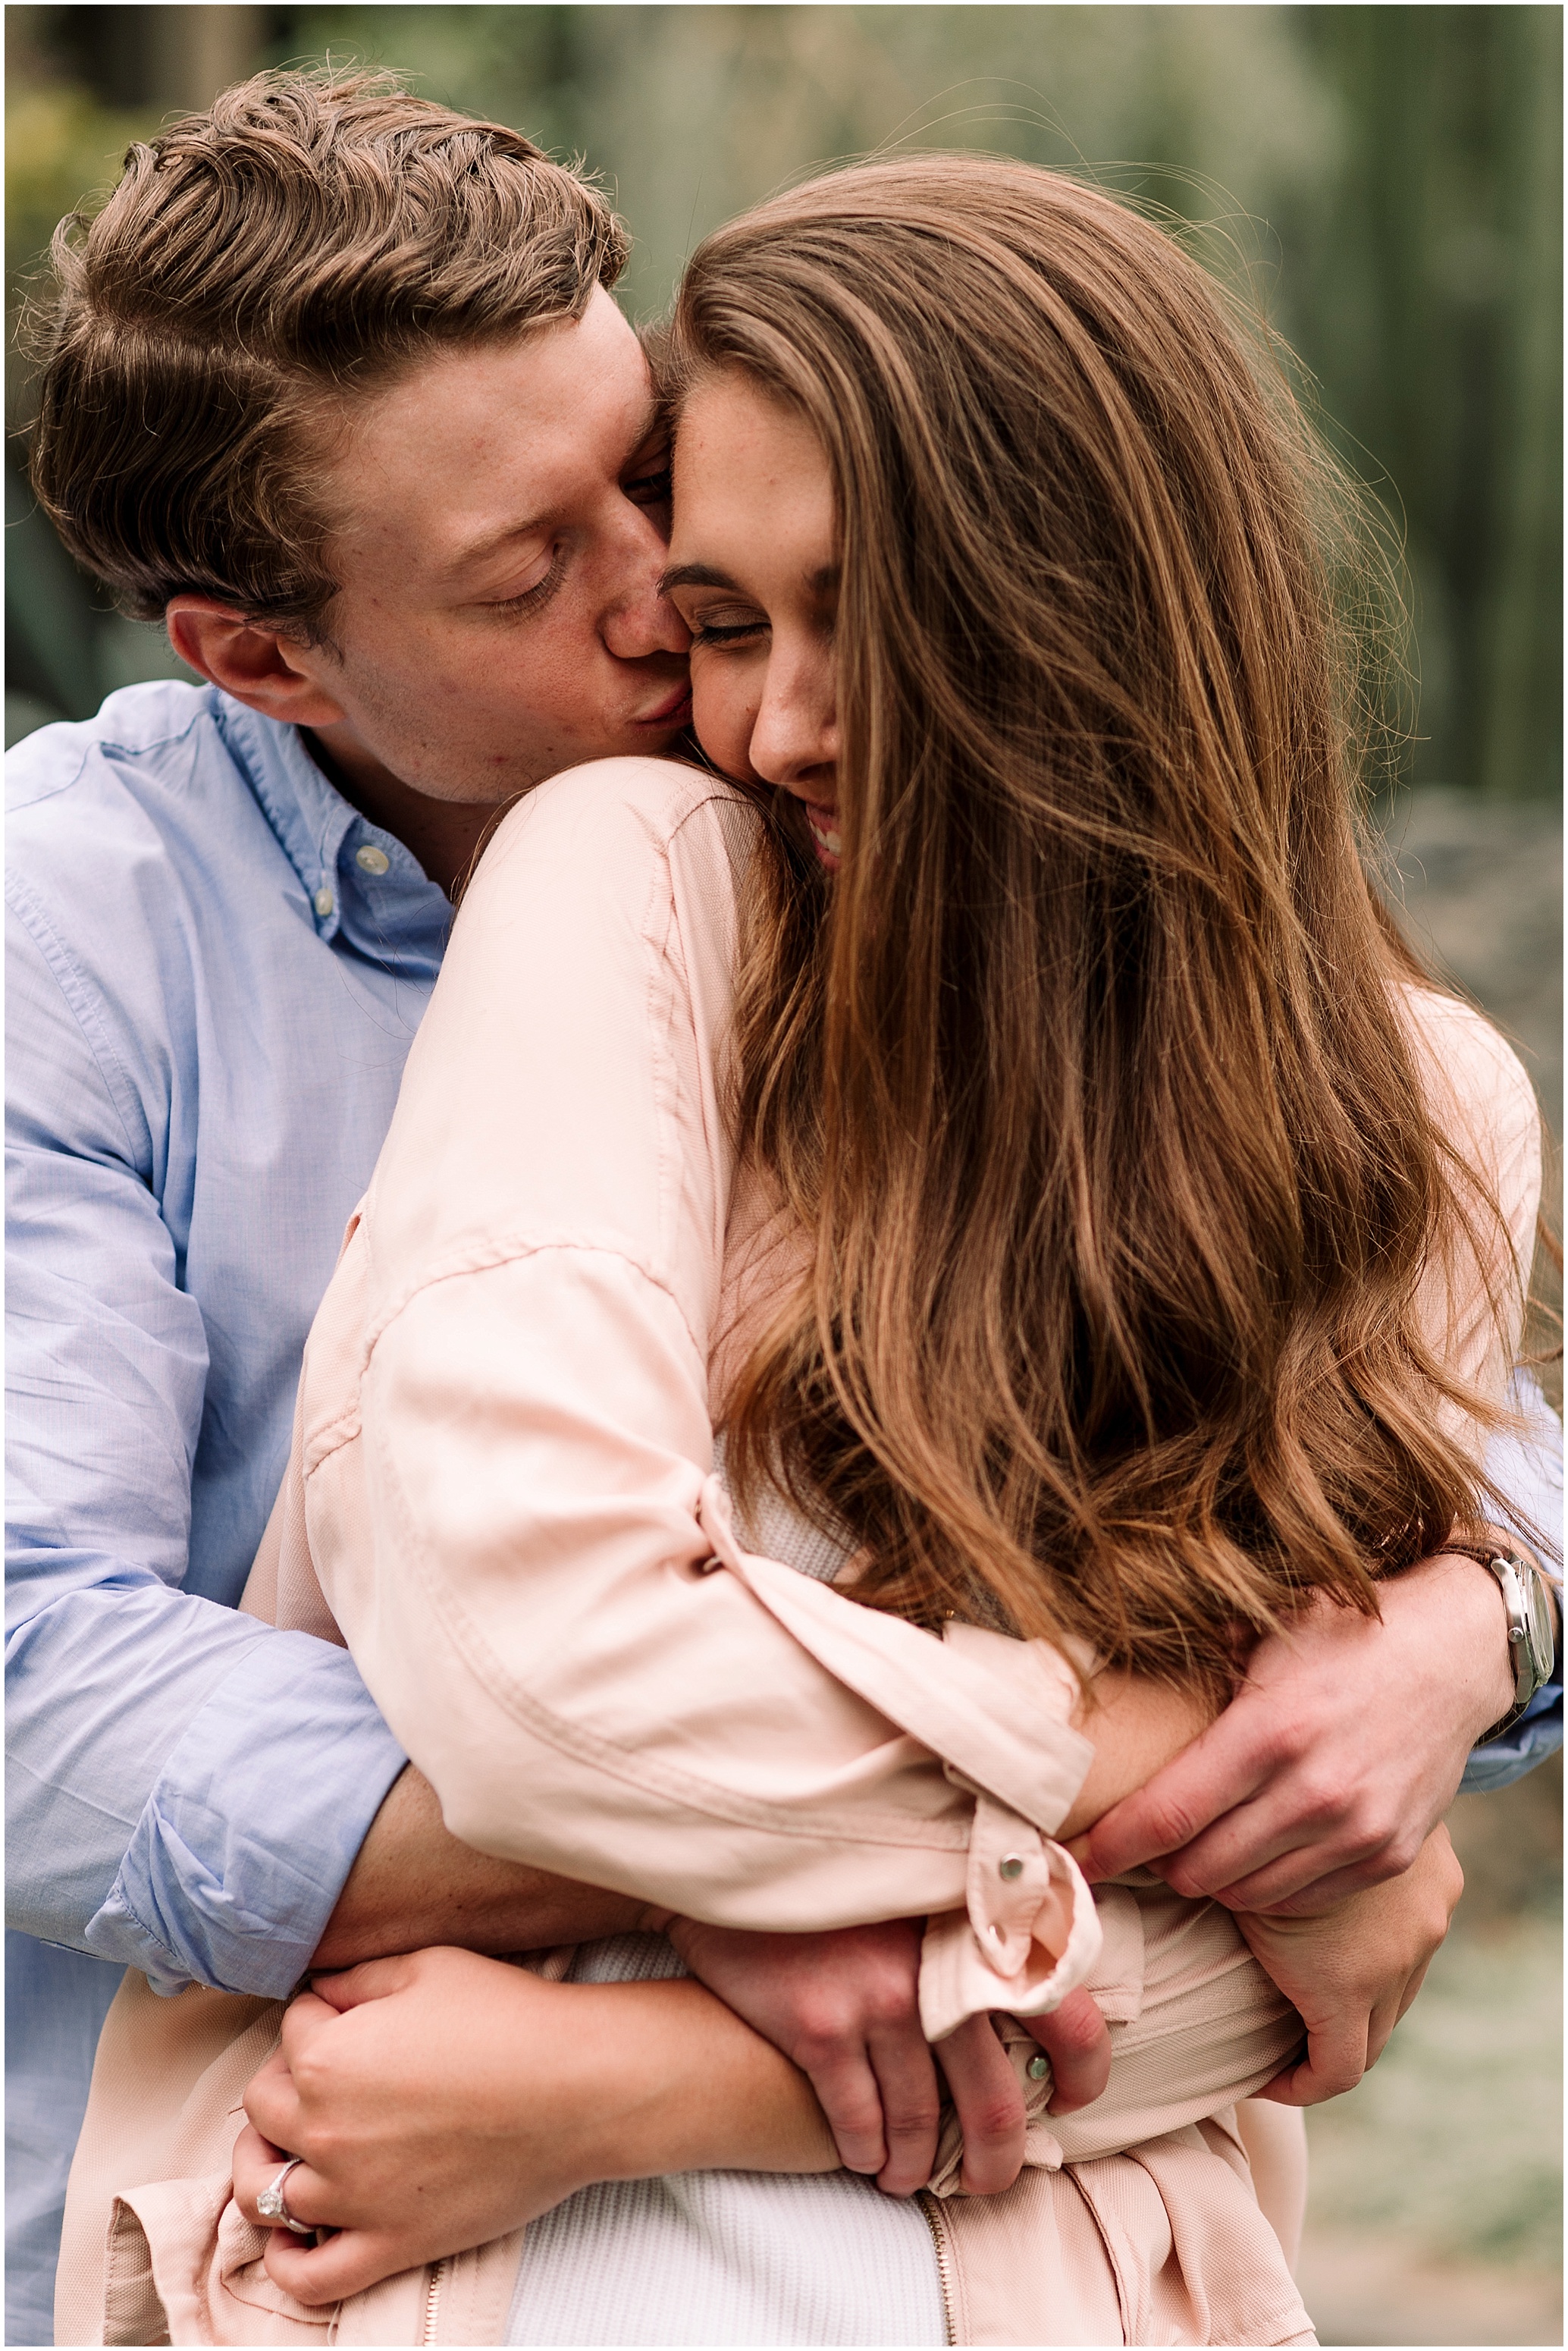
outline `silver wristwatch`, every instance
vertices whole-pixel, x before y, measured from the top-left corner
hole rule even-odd
[[[1479,1748],[1498,1739],[1519,1720],[1534,1697],[1554,1676],[1556,1652],[1556,1616],[1547,1580],[1534,1562],[1501,1546],[1458,1544],[1450,1546],[1487,1566],[1497,1581],[1504,1601],[1514,1675],[1515,1698],[1512,1707],[1475,1742]]]

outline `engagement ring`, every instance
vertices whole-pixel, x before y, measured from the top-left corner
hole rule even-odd
[[[256,2196],[256,2210],[263,2220],[274,2223],[280,2222],[291,2231],[303,2236],[313,2236],[317,2233],[315,2225],[302,2223],[289,2213],[285,2199],[284,2185],[290,2172],[305,2159],[296,2158],[290,2159]]]

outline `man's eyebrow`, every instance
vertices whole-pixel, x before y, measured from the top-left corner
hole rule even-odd
[[[676,588],[702,586],[726,590],[740,594],[738,584],[728,575],[710,566],[693,563],[672,568],[664,572],[659,583],[660,593],[667,594]]]
[[[628,465],[635,462],[643,454],[650,442],[662,435],[668,439],[670,433],[670,417],[665,405],[655,397],[649,402],[641,430],[632,444],[627,461]]]

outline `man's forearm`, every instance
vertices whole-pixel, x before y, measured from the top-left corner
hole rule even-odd
[[[1512,1400],[1522,1416],[1522,1426],[1494,1432],[1488,1448],[1486,1471],[1502,1524],[1534,1552],[1560,1585],[1563,1553],[1563,1485],[1562,1427],[1533,1375],[1522,1371],[1515,1374]],[[1537,1697],[1524,1718],[1500,1740],[1476,1750],[1469,1759],[1460,1792],[1488,1792],[1505,1787],[1534,1768],[1563,1745],[1562,1611],[1558,1604],[1558,1667],[1552,1683]]]
[[[638,1926],[644,1906],[635,1899],[479,1854],[449,1834],[429,1782],[411,1765],[393,1784],[371,1827],[313,1958],[316,1969],[334,1969],[438,1945],[454,1945],[486,1954],[536,1949],[629,1931]]]

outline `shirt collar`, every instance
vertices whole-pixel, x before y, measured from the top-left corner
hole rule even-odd
[[[454,912],[444,893],[395,836],[368,821],[338,790],[308,751],[298,728],[268,719],[219,691],[214,696],[217,724],[237,765],[303,888],[314,927],[324,943],[337,941],[380,964],[434,972],[439,966]]]

